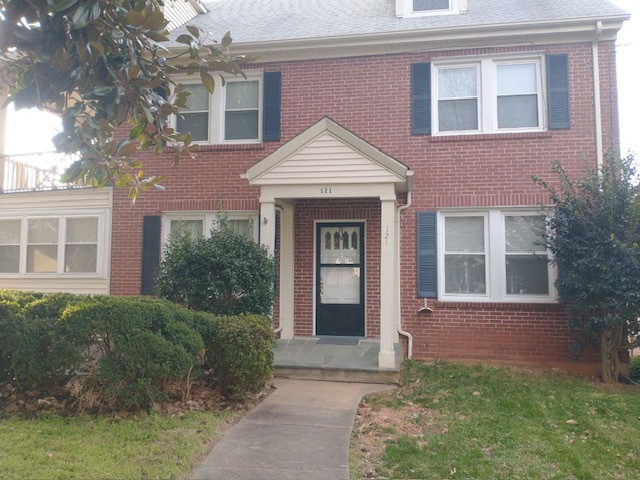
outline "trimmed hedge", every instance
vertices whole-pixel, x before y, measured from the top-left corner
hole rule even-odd
[[[90,406],[117,404],[127,407],[146,408],[166,394],[165,387],[170,383],[197,376],[204,372],[213,373],[213,385],[229,396],[239,396],[261,388],[272,374],[274,337],[267,317],[251,315],[217,317],[207,313],[190,311],[164,300],[106,296],[88,297],[63,294],[37,294],[0,291],[0,380],[12,380],[22,387],[46,390],[74,380],[74,394],[80,398],[91,398]]]
[[[633,356],[635,357],[631,357],[629,371],[630,369],[630,379],[636,383],[640,383],[640,356]]]

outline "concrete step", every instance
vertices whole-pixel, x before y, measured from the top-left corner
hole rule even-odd
[[[400,380],[400,372],[396,370],[347,369],[343,368],[296,366],[280,366],[276,365],[274,371],[274,376],[278,378],[283,378],[299,380],[329,381],[336,382],[368,383],[377,384],[398,384]]]

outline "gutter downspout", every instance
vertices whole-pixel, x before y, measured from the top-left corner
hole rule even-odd
[[[600,172],[604,164],[603,147],[603,142],[601,110],[600,81],[599,56],[599,41],[602,35],[603,25],[601,21],[596,22],[595,36],[592,45],[593,68],[594,98],[596,141],[596,163],[598,172]]]
[[[414,172],[410,170],[407,173],[407,199],[406,204],[397,207],[396,222],[396,286],[397,311],[396,315],[398,320],[397,325],[397,333],[407,338],[408,343],[407,345],[408,349],[407,353],[408,359],[412,359],[413,337],[409,332],[402,330],[402,319],[400,277],[401,241],[400,242],[401,234],[400,217],[402,212],[411,206],[412,200],[412,192],[414,185]]]

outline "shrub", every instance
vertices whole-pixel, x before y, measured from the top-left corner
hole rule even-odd
[[[629,370],[630,372],[630,379],[636,383],[640,383],[640,356],[634,356],[636,357],[631,357]]]
[[[271,328],[269,319],[265,316],[253,315],[241,315],[237,316],[225,316],[217,319],[218,323],[215,333],[215,341],[208,346],[207,359],[213,370],[219,385],[225,393],[234,396],[239,396],[262,388],[273,373],[273,349],[275,345],[275,337]]]
[[[232,315],[247,313],[269,315],[274,300],[275,262],[265,249],[247,236],[235,231],[223,217],[218,227],[211,231],[211,236],[207,238],[201,236],[193,238],[187,234],[176,236],[166,250],[165,255],[156,274],[155,289],[156,294],[188,308],[223,315]]]

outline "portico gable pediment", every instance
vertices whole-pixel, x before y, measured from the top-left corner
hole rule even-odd
[[[394,183],[397,191],[406,191],[408,168],[404,165],[330,119],[325,117],[315,124],[254,165],[245,172],[250,184],[258,186],[280,185],[343,184],[367,184]]]

